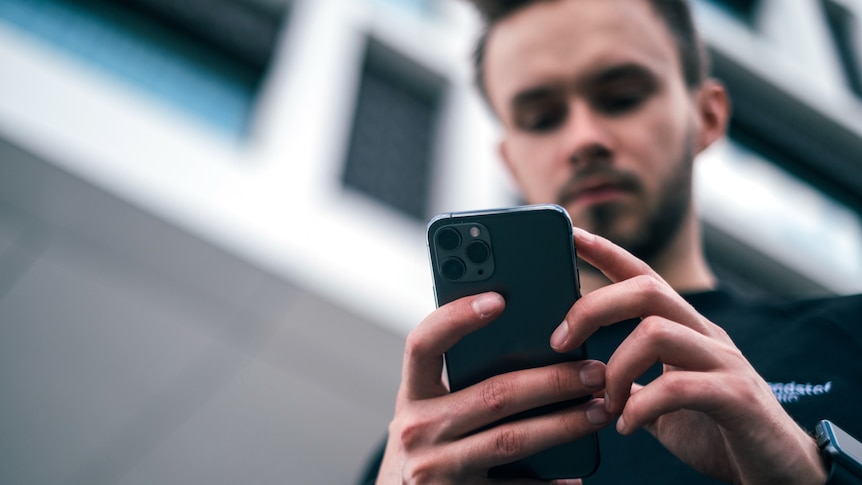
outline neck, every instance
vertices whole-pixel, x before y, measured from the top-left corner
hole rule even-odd
[[[716,285],[716,279],[708,265],[703,250],[700,226],[694,211],[690,211],[678,234],[667,247],[650,260],[646,261],[676,292],[693,292],[714,289]],[[581,287],[582,292],[586,294],[612,283],[603,274],[594,268],[587,266],[580,271]]]

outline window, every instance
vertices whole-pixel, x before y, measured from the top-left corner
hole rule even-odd
[[[821,2],[845,76],[849,87],[856,96],[862,98],[862,59],[858,50],[859,40],[856,19],[852,12],[846,7],[832,0],[822,0]]]
[[[757,8],[759,4],[759,0],[707,0],[708,2],[718,6],[732,15],[742,20],[750,25],[754,24]]]
[[[425,219],[428,211],[430,169],[432,165],[438,109],[442,99],[444,84],[441,79],[403,56],[373,40],[369,42],[363,67],[348,152],[343,174],[343,184],[418,219]]]
[[[101,0],[4,0],[0,5],[0,20],[140,90],[173,106],[205,123],[231,134],[243,135],[285,12],[283,7],[279,10],[261,10],[235,2],[195,0],[168,2],[161,0],[128,0],[124,2]]]
[[[731,138],[710,149],[696,164],[696,191],[703,216],[713,227],[705,233],[712,238],[712,264],[729,280],[746,284],[746,290],[785,296],[806,296],[824,292],[850,293],[859,291],[862,274],[862,218],[850,208],[783,169],[773,160],[768,159],[754,147]],[[735,238],[736,246],[725,243],[726,248],[716,249],[716,229]],[[743,251],[735,248],[742,245],[749,245]]]
[[[425,15],[433,14],[436,10],[437,4],[437,0],[385,0],[385,2],[404,8],[409,9],[420,14]]]

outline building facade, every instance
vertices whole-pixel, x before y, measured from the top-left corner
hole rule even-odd
[[[6,452],[0,454],[0,481],[7,483],[349,483],[386,429],[398,383],[403,337],[434,307],[424,235],[426,221],[437,212],[515,205],[519,199],[496,158],[496,124],[473,89],[470,57],[479,22],[466,4],[453,0],[138,0],[1,0],[0,5],[0,384],[0,421]],[[726,83],[735,103],[730,135],[697,161],[697,190],[711,263],[727,283],[753,293],[790,297],[862,291],[862,32],[862,4],[848,0],[699,0],[694,8],[714,60],[714,74]]]

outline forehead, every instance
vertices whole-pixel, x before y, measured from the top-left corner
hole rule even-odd
[[[534,4],[518,11],[495,25],[487,40],[484,65],[487,92],[497,112],[518,92],[535,86],[559,82],[575,81],[621,64],[639,64],[659,75],[681,77],[681,70],[674,42],[663,20],[658,17],[646,0],[553,0]]]

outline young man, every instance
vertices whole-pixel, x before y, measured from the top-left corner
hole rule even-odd
[[[810,433],[818,419],[829,418],[862,437],[852,403],[859,403],[862,366],[846,364],[849,356],[860,355],[862,298],[848,297],[777,306],[743,301],[720,289],[704,258],[692,194],[693,157],[724,134],[730,106],[722,85],[705,77],[705,60],[684,1],[660,0],[475,1],[489,23],[476,57],[480,88],[502,125],[501,156],[528,202],[562,204],[573,218],[578,255],[593,267],[580,272],[584,294],[548,341],[555,350],[568,351],[590,338],[590,352],[596,361],[564,364],[501,375],[451,394],[441,379],[442,354],[461,337],[491,322],[506,306],[499,294],[482,294],[458,300],[433,312],[407,337],[402,380],[377,483],[486,483],[487,469],[599,430],[602,465],[585,483],[677,483],[824,484],[829,472]],[[519,411],[579,396],[599,396],[578,407],[538,419],[482,428]],[[773,390],[790,393],[779,401]]]

